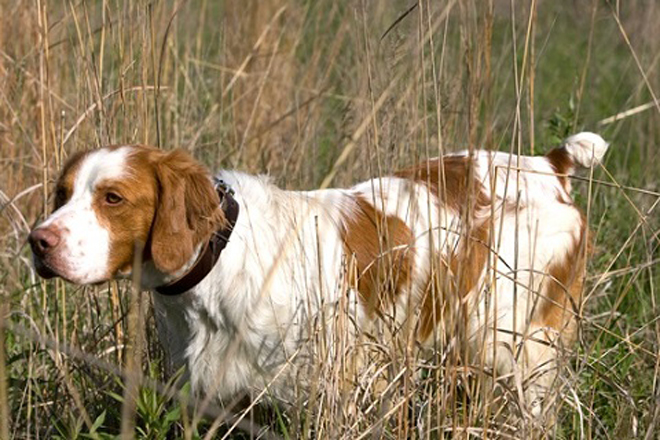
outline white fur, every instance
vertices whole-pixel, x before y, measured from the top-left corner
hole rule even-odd
[[[508,203],[518,206],[527,206],[531,204],[537,204],[546,205],[550,196],[555,196],[566,202],[570,202],[570,197],[556,179],[552,167],[546,158],[542,156],[535,157],[511,155],[503,152],[493,152],[481,151],[473,154],[478,164],[478,176],[488,195],[495,195],[496,200],[504,200]]]
[[[600,135],[589,132],[581,132],[566,139],[564,146],[579,166],[588,168],[594,166],[600,163],[606,152],[609,145]]]

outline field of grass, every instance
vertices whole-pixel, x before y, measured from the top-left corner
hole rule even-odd
[[[595,251],[588,265],[579,336],[559,396],[555,427],[545,435],[556,438],[657,438],[660,427],[660,208],[660,3],[654,0],[623,2],[615,0],[429,1],[410,2],[310,0],[183,1],[111,0],[0,0],[0,438],[108,438],[131,433],[139,438],[463,438],[530,437],[530,432],[488,424],[495,404],[473,395],[471,381],[449,361],[394,377],[389,394],[350,411],[325,385],[300,408],[270,408],[266,415],[229,409],[201,412],[167,374],[149,305],[151,294],[134,292],[128,282],[84,288],[37,277],[25,239],[30,229],[50,211],[52,184],[62,163],[75,151],[110,144],[136,143],[186,148],[212,169],[224,167],[271,175],[277,184],[290,189],[310,189],[325,184],[341,186],[467,146],[540,155],[567,135],[582,130],[597,131],[612,144],[603,165],[573,182],[575,198],[588,216]],[[137,401],[125,399],[133,385],[139,386]],[[333,374],[319,365],[319,378]]]

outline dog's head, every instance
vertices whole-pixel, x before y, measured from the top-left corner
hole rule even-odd
[[[131,274],[135,256],[135,249],[143,249],[142,260],[153,264],[158,271],[169,275],[180,269],[192,258],[195,248],[226,220],[207,170],[182,150],[164,152],[155,148],[136,146],[105,147],[104,148],[77,154],[68,161],[57,182],[54,194],[54,212],[29,234],[29,240],[37,273],[46,278],[58,276],[78,284],[96,283]]]

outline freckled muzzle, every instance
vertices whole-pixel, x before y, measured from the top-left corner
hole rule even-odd
[[[28,237],[28,241],[32,250],[35,269],[40,276],[47,279],[55,277],[59,277],[76,284],[86,284],[99,282],[109,279],[104,257],[98,255],[98,250],[104,244],[91,240],[86,240],[85,235],[90,233],[91,227],[87,225],[76,224],[75,228],[63,226],[63,217],[55,222],[52,217],[31,232]],[[67,221],[72,220],[71,216],[66,218]]]

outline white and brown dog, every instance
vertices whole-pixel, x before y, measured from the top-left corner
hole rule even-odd
[[[225,183],[217,186],[207,170],[182,150],[167,152],[140,146],[109,147],[74,155],[65,167],[56,187],[55,212],[29,235],[37,272],[45,278],[57,276],[81,285],[130,276],[137,242],[143,245],[142,286],[153,291],[161,339],[176,366],[185,366],[194,389],[222,400],[249,390],[269,388],[271,395],[286,401],[292,389],[281,369],[295,370],[305,360],[314,322],[332,333],[331,320],[343,302],[357,331],[367,331],[378,321],[409,330],[418,346],[428,346],[454,336],[444,320],[452,307],[461,311],[465,325],[463,338],[473,359],[501,376],[522,370],[528,403],[535,413],[541,410],[538,404],[556,377],[558,346],[572,341],[580,299],[587,243],[585,218],[571,200],[568,175],[578,167],[591,167],[599,162],[609,146],[599,135],[585,132],[573,136],[545,156],[527,157],[487,151],[463,152],[431,160],[388,177],[378,177],[350,188],[299,192],[278,189],[265,177],[222,170],[216,177]]]

